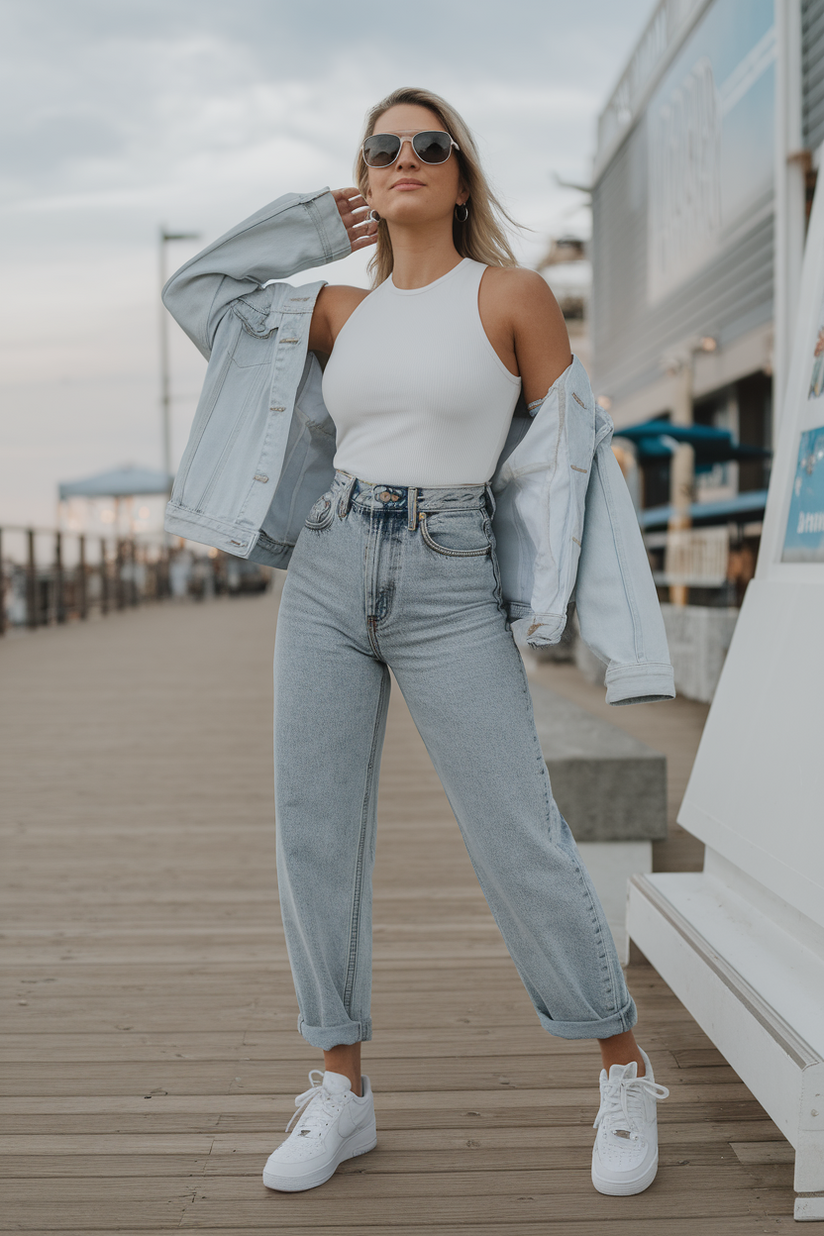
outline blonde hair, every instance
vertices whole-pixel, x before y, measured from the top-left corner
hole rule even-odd
[[[491,190],[483,172],[476,146],[469,130],[459,113],[436,94],[421,88],[401,88],[394,91],[374,106],[367,115],[362,142],[374,133],[374,128],[381,115],[398,104],[410,104],[425,107],[436,114],[445,131],[449,133],[460,149],[451,153],[458,159],[461,180],[468,191],[469,216],[463,223],[453,219],[453,242],[459,254],[487,265],[511,268],[518,265],[507,238],[503,220],[517,227]],[[378,227],[377,243],[368,267],[375,287],[389,277],[393,268],[393,252],[387,224],[382,220]],[[360,148],[354,165],[356,182],[362,195],[367,192],[369,171]]]

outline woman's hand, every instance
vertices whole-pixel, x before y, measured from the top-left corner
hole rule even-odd
[[[347,231],[352,250],[360,249],[376,243],[378,224],[365,218],[370,208],[356,187],[349,187],[331,191],[336,203],[343,223]]]

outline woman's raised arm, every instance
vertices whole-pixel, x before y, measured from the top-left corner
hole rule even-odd
[[[359,237],[370,229],[358,225],[353,199],[344,202],[326,189],[312,193],[283,195],[234,227],[181,267],[163,289],[163,302],[201,352],[209,358],[218,325],[230,304],[263,284],[343,258],[352,252],[354,234],[358,248],[370,242]]]

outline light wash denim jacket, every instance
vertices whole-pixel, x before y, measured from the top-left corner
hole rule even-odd
[[[167,509],[166,528],[173,533],[272,566],[285,568],[309,510],[334,477],[335,427],[322,399],[320,363],[308,349],[309,324],[323,281],[295,287],[281,279],[349,255],[351,246],[333,197],[327,189],[311,194],[282,196],[229,231],[172,275],[163,292],[164,303],[209,363],[203,390]],[[663,622],[635,512],[610,443],[613,423],[595,402],[584,367],[575,357],[530,419],[521,400],[491,483],[497,504],[493,524],[505,603],[515,637],[536,648],[560,641],[574,590],[581,636],[606,665],[607,701],[616,704],[673,698],[674,685]]]

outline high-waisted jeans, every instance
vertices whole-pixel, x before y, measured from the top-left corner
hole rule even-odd
[[[637,1019],[601,904],[554,798],[535,727],[525,670],[502,607],[491,522],[492,495],[487,486],[409,489],[366,483],[339,472],[330,491],[317,501],[297,542],[282,593],[275,648],[275,761],[278,885],[286,939],[300,1010],[298,1029],[319,1050],[371,1038],[371,879],[375,856],[377,784],[392,670],[452,806],[481,887],[541,1022],[550,1033],[566,1038],[605,1038],[631,1028]]]

